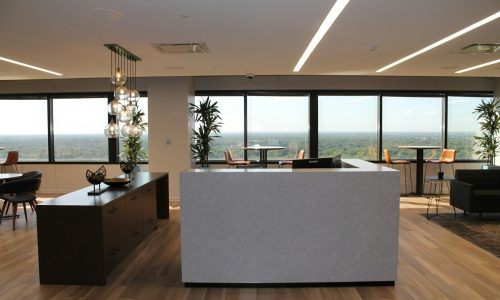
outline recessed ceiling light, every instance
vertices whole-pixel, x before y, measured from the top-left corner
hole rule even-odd
[[[307,60],[311,53],[312,53],[323,37],[332,25],[336,19],[349,2],[351,0],[337,0],[314,36],[293,70],[293,72],[299,72],[302,67]]]
[[[462,73],[476,69],[491,65],[498,63],[500,63],[500,59],[499,59],[486,63],[482,64],[471,67],[454,72],[458,74],[461,73]]]
[[[40,71],[55,75],[60,76],[64,75],[63,74],[52,71],[38,67],[20,62],[15,60],[9,59],[4,57],[0,57],[0,60],[3,61],[14,64],[29,68]]]
[[[382,72],[399,64],[415,57],[428,51],[445,43],[462,35],[494,20],[500,17],[500,10],[494,14],[467,27],[455,33],[436,42],[424,48],[405,57],[382,68],[375,72]]]

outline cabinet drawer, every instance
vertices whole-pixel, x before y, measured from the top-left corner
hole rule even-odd
[[[127,253],[131,252],[142,240],[143,238],[142,213],[143,215],[142,199],[140,191],[138,191],[131,194],[124,198],[125,204],[125,225],[126,245]]]
[[[157,222],[156,199],[156,186],[154,181],[146,186],[143,190],[142,198],[143,200],[143,217],[144,235],[146,235],[152,231],[157,228]]]
[[[110,272],[126,255],[125,246],[125,235],[123,230],[125,213],[124,210],[124,199],[118,199],[102,207],[103,229],[104,265],[106,274]]]

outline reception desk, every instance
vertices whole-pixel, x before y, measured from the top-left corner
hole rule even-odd
[[[354,167],[333,169],[196,169],[182,172],[180,177],[181,191],[181,237],[182,279],[187,285],[232,284],[343,284],[394,284],[397,274],[399,207],[399,172],[388,168],[360,160],[343,160]]]

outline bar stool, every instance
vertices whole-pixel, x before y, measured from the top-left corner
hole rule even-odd
[[[424,175],[424,179],[426,179],[426,173],[427,165],[430,164],[438,164],[439,168],[438,172],[442,172],[442,166],[443,164],[447,164],[451,165],[452,172],[451,176],[454,176],[454,164],[456,157],[456,150],[454,149],[443,149],[443,150],[439,159],[429,159],[425,161]],[[448,189],[449,187],[449,181],[448,183]]]
[[[408,165],[409,169],[410,185],[411,191],[413,190],[412,186],[411,169],[411,162],[408,160],[392,160],[388,149],[384,149],[384,158],[386,162],[388,167],[390,167],[393,165],[403,165],[405,178],[405,187],[406,195],[408,195],[407,182],[406,166]]]

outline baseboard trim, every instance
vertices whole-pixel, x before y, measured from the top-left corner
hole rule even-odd
[[[342,287],[365,286],[394,286],[396,281],[368,281],[366,282],[317,282],[305,283],[301,282],[293,283],[200,283],[186,282],[184,283],[185,287],[214,287],[237,288],[265,288],[269,287],[276,288],[308,287]]]

